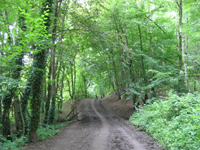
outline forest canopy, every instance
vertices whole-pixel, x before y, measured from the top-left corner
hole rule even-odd
[[[1,117],[0,128],[2,136],[12,141],[11,133],[11,127],[15,125],[18,137],[24,136],[28,136],[30,141],[37,142],[37,131],[39,125],[54,124],[56,121],[55,112],[61,110],[64,102],[69,101],[73,104],[78,99],[87,98],[104,97],[113,92],[117,94],[119,98],[125,101],[132,100],[134,109],[141,105],[152,103],[159,96],[165,96],[168,90],[172,90],[179,95],[187,93],[199,92],[200,87],[199,82],[200,56],[199,45],[200,47],[199,36],[200,21],[199,16],[200,3],[196,0],[94,0],[35,0],[31,1],[13,0],[0,0],[0,115]]]

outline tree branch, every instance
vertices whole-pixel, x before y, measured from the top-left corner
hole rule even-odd
[[[180,10],[180,5],[177,0],[176,1],[176,3]]]
[[[146,18],[147,18],[151,21],[162,31],[163,31],[163,34],[164,32],[167,36],[167,33],[154,21],[149,17],[147,15]]]

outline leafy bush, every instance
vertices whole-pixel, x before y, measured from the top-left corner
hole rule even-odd
[[[38,131],[37,129],[37,139],[40,140],[48,139],[52,137],[56,134],[60,132],[59,131],[57,128],[56,130],[54,126],[47,126],[46,128],[42,127],[39,127]]]
[[[140,109],[134,114],[130,118],[130,122],[142,129],[146,130],[149,134],[159,142],[163,148],[174,150],[196,150],[200,149],[200,95],[196,94],[187,94],[180,97],[175,94],[169,93],[169,99],[164,101],[157,101],[152,104],[146,106],[142,109]]]
[[[26,142],[28,141],[28,138],[26,137],[17,138],[16,135],[12,134],[14,135],[11,135],[11,136],[13,140],[13,141],[8,140],[4,137],[0,135],[0,150],[18,150],[23,149],[22,147],[25,143]],[[67,125],[67,124],[71,122],[65,122],[63,123],[57,124],[49,126],[43,127],[40,126],[37,131],[37,135],[38,141],[51,138],[52,137],[56,134],[59,133],[60,130],[58,129],[60,128]]]
[[[47,125],[46,127],[42,127],[40,126],[37,131],[37,137],[38,141],[46,139],[48,139],[59,133],[59,128],[64,127],[62,126],[67,126],[65,125],[69,123],[70,122],[66,122],[64,123],[53,125]]]
[[[0,149],[3,150],[20,150],[23,145],[24,145],[27,140],[27,138],[25,137],[18,138],[14,135],[12,135],[13,139],[15,139],[14,141],[6,140],[7,139],[2,137],[4,136],[1,136],[0,138],[3,143],[0,142]]]

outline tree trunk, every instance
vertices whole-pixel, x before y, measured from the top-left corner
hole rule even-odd
[[[84,88],[84,92],[81,93],[85,93],[84,96],[86,99],[88,97],[87,90],[87,82],[86,77],[82,74],[81,74],[83,81]]]
[[[196,79],[194,82],[194,92],[198,91],[197,90],[196,85]]]
[[[76,92],[75,94],[76,86],[76,61],[75,63],[76,58],[75,57],[77,56],[74,56],[74,67],[73,65],[74,69],[73,67],[74,73],[73,72],[74,76],[73,89],[73,100],[77,99],[76,98]]]
[[[150,47],[148,48],[150,48],[152,52],[152,56],[154,56],[154,50],[152,46],[152,37],[153,29],[150,25],[149,31],[150,35]],[[156,97],[156,95],[155,88],[153,87],[149,90],[151,91],[150,96],[150,98]],[[163,56],[163,61],[162,61],[164,64],[164,48],[162,50]],[[153,72],[152,74],[152,78],[154,78],[155,74]],[[155,69],[153,65],[152,67],[153,71]],[[163,43],[163,48],[164,46],[164,45]]]
[[[2,102],[3,96],[0,96],[0,119],[2,115]],[[2,86],[0,86],[0,93],[2,90]]]
[[[162,65],[165,66],[165,61],[164,48],[165,48],[163,43],[162,45]]]
[[[57,84],[56,84],[56,96],[58,94],[58,91],[59,91],[59,78],[60,78],[61,62],[60,62],[59,68],[55,70],[57,70],[56,77],[57,79],[56,79],[57,81],[56,82]],[[61,104],[60,98],[59,101],[57,102],[58,103],[58,110],[60,110],[60,104]],[[57,64],[59,60],[59,58],[57,59]],[[56,66],[58,66],[56,65]],[[57,67],[56,67],[57,68]]]
[[[19,97],[18,96],[14,96],[13,108],[14,112],[14,116],[16,129],[17,133],[20,129],[20,125],[19,120],[20,116],[19,115],[21,114],[18,113],[19,107],[19,103],[20,105],[19,101]]]
[[[72,103],[73,105],[74,101],[73,103],[74,97],[74,77],[73,64],[74,63],[70,62],[70,65],[71,69],[70,67],[71,71],[71,90],[72,94],[71,92],[72,98],[71,104]],[[74,62],[75,64],[75,61]]]
[[[40,119],[40,113],[41,97],[42,85],[42,81],[44,76],[44,72],[46,61],[46,51],[45,49],[41,49],[41,51],[37,52],[35,55],[33,65],[33,75],[32,73],[33,78],[32,83],[32,88],[33,98],[31,102],[31,113],[30,130],[29,137],[30,141],[35,142],[37,141],[37,135],[36,131],[37,131]],[[42,13],[40,14],[44,14],[44,12],[48,12],[50,13],[52,12],[52,8],[53,0],[46,0],[43,4]],[[51,23],[50,18],[50,14],[45,14],[46,19],[45,22],[45,23],[46,28],[47,34]],[[40,48],[39,46],[38,48]]]
[[[60,98],[58,110],[62,109],[63,101],[63,94],[64,84],[65,72],[65,68],[64,63],[63,65],[60,61],[60,68],[59,66],[60,69],[58,70],[62,70],[61,77],[61,84],[60,82],[61,86],[62,87],[58,88],[59,84],[58,85],[59,79],[59,75],[57,78],[57,89],[56,87],[57,91],[61,92],[60,93]]]
[[[40,119],[40,124],[42,125],[44,121],[44,114],[45,110],[44,112],[44,106],[46,98],[46,78],[44,75],[43,82],[42,90],[43,96],[42,94],[41,108],[41,113],[42,115]],[[45,69],[45,73],[46,75],[46,71]]]
[[[194,64],[193,63],[194,67],[194,74],[197,74],[195,73],[196,69],[195,65],[196,57],[196,48],[194,48],[194,62],[193,60]],[[194,89],[195,93],[197,90],[196,83],[196,79],[194,79]]]
[[[67,76],[66,75],[66,79],[68,84],[69,91],[68,89],[69,93],[69,95],[72,100],[73,98],[71,90],[71,85],[69,80]]]
[[[185,44],[185,39],[183,35],[182,36],[182,57],[184,66],[185,74],[185,83],[186,89],[186,93],[188,93],[189,89],[188,81],[188,77],[187,64],[185,58],[185,46],[184,48]]]
[[[50,107],[50,103],[52,92],[50,80],[51,80],[51,63],[49,66],[48,81],[48,93],[46,101],[45,109],[45,113],[44,124],[47,124],[48,120],[49,109]]]
[[[63,94],[64,84],[65,70],[65,66],[63,64],[63,70],[62,74],[61,87],[60,91],[61,99],[61,107],[62,109],[63,101]]]
[[[10,120],[9,116],[10,112],[10,108],[12,101],[12,99],[17,88],[18,87],[13,87],[9,89],[8,94],[7,93],[5,97],[4,97],[2,101],[3,102],[3,106],[2,123],[2,132],[3,136],[10,140],[12,140],[10,139],[12,138],[7,136],[10,135]],[[15,57],[15,63],[17,67],[17,69],[16,67],[12,73],[12,78],[16,80],[18,80],[20,77],[20,73],[22,69],[22,64],[23,54],[22,52],[19,56]]]
[[[146,73],[144,65],[144,60],[143,55],[141,59],[142,63],[142,67],[144,79],[144,83],[146,87],[147,85],[147,80]],[[143,53],[143,46],[142,37],[140,25],[138,23],[138,28],[139,32],[140,44],[141,50]],[[145,92],[144,99],[144,103],[146,103],[147,98],[148,100],[147,89]]]
[[[181,57],[182,53],[182,0],[179,1],[179,2],[176,0],[176,2],[179,8],[179,44],[178,48],[179,52],[179,74],[180,78],[179,83],[178,92],[182,92],[179,90],[182,88],[180,88],[182,84],[181,76],[182,68],[182,55]]]
[[[53,80],[52,85],[52,100],[51,107],[48,118],[48,124],[53,124],[54,120],[55,109],[56,105],[55,106],[56,100],[56,73],[55,58],[55,53],[56,45],[55,47],[56,33],[56,26],[58,15],[58,1],[56,0],[54,14],[53,26],[54,25],[52,29],[52,40],[53,48],[51,50],[51,66],[52,82]]]
[[[34,68],[33,73],[34,71],[33,75],[32,88],[33,98],[31,102],[31,114],[30,131],[29,137],[31,141],[35,142],[37,141],[37,137],[36,133],[40,120],[40,110],[41,100],[42,82],[44,74],[43,71],[45,68],[45,58],[46,52],[45,50],[41,50],[41,51],[35,54],[33,68]]]
[[[1,123],[2,123],[2,133],[5,138],[12,140],[10,139],[12,138],[7,136],[10,135],[10,121],[9,117],[10,111],[10,106],[12,102],[12,99],[15,94],[15,92],[17,89],[17,87],[10,87],[7,94],[6,95],[3,99],[2,101],[3,103],[3,111]],[[20,74],[22,69],[23,62],[22,61],[24,54],[22,51],[19,55],[14,58],[15,64],[17,67],[13,69],[12,74],[11,72],[12,79],[17,80],[20,78]],[[20,27],[23,31],[24,27],[24,19],[21,15],[20,18]],[[20,40],[19,38],[18,42],[20,42],[17,44],[21,45]],[[7,33],[10,34],[10,33],[11,32]],[[12,46],[11,42],[10,43]]]
[[[30,74],[27,85],[26,84],[26,88],[21,97],[20,104],[21,109],[19,109],[18,114],[22,114],[20,116],[20,121],[21,129],[25,130],[24,131],[23,135],[27,135],[28,129],[28,122],[26,118],[27,110],[27,108],[29,97],[31,94],[31,88],[32,78]]]
[[[111,50],[111,52],[112,56],[111,54],[113,69],[114,73],[113,80],[113,87],[116,87],[114,89],[116,94],[118,95],[118,100],[121,100],[120,90],[118,78],[116,65],[113,55],[114,57],[113,50]]]
[[[76,56],[76,55],[73,57],[73,61],[70,61],[70,72],[71,84],[70,81],[67,77],[67,79],[69,90],[69,94],[71,98],[71,104],[74,105],[75,95],[76,81],[76,63],[75,65],[76,61],[75,63],[76,57],[75,59]]]

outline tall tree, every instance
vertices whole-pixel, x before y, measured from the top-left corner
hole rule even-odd
[[[12,101],[13,96],[15,95],[15,91],[17,90],[17,86],[19,85],[14,85],[16,86],[9,87],[8,93],[5,96],[2,101],[3,103],[3,110],[1,124],[2,122],[2,133],[7,139],[11,139],[12,138],[8,136],[12,133],[10,133],[10,117],[9,119],[10,112],[10,108]],[[15,66],[11,74],[13,80],[19,80],[20,76],[20,74],[22,70],[23,61],[22,61],[24,54],[23,49],[21,49],[16,57],[14,57],[14,62]],[[21,30],[24,30],[24,19],[21,15],[19,18],[19,23]],[[18,43],[17,41],[18,46],[21,46],[20,40],[22,39],[18,38]]]
[[[53,48],[51,50],[51,70],[52,82],[53,80],[52,85],[52,100],[51,107],[48,118],[48,122],[49,124],[53,124],[54,120],[54,116],[56,104],[56,96],[57,92],[56,85],[56,75],[57,67],[58,63],[56,66],[55,59],[55,53],[56,47],[55,43],[56,39],[56,28],[58,16],[58,1],[56,0],[55,5],[54,16],[52,32],[52,40]],[[59,60],[59,58],[57,58],[57,63]]]
[[[33,97],[31,101],[31,115],[30,128],[29,137],[30,141],[36,142],[37,140],[37,135],[36,131],[37,131],[40,119],[40,112],[41,98],[42,84],[43,80],[44,72],[46,61],[46,50],[48,46],[49,39],[47,39],[45,43],[47,47],[44,46],[42,47],[38,45],[37,44],[36,48],[41,50],[34,55],[33,66],[32,79],[33,77],[31,84],[32,89]],[[41,14],[45,16],[44,18],[45,20],[45,25],[44,23],[45,29],[44,34],[46,34],[48,38],[49,29],[51,24],[50,15],[52,11],[53,1],[54,0],[46,0],[43,4]]]
[[[182,30],[182,14],[183,16],[182,7],[182,0],[176,0],[177,6],[178,6],[179,14],[179,34],[178,32],[179,36],[179,42],[178,46],[179,56],[179,77],[180,75],[179,85],[183,84],[182,83],[182,78],[181,80],[182,72],[182,33],[183,35]],[[180,92],[180,87],[178,87],[178,91]]]

